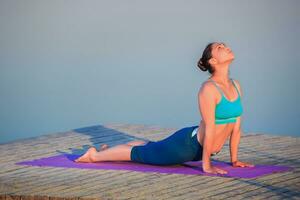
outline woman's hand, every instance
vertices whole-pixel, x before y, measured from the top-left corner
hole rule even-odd
[[[238,161],[234,161],[236,162],[232,162],[232,166],[235,167],[254,167],[254,165],[253,164],[249,164],[249,163]]]
[[[228,172],[220,168],[219,168],[212,166],[209,168],[203,168],[203,171],[207,173],[220,174],[227,174]]]

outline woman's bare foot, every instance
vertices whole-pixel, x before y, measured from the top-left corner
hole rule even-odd
[[[91,155],[97,152],[96,148],[94,147],[90,147],[85,154],[75,160],[75,162],[92,162]]]
[[[101,149],[98,151],[102,151],[108,148],[109,148],[107,144],[102,144],[104,145],[101,145],[99,149]]]

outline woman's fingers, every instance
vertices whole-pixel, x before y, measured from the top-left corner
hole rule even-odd
[[[246,163],[244,164],[248,167],[254,167],[254,165],[249,163]]]
[[[249,163],[243,162],[237,161],[239,162],[234,163],[233,167],[254,167],[254,165]]]
[[[213,167],[211,167],[208,169],[204,170],[205,172],[215,174],[227,174],[227,171],[223,170],[223,169],[212,166]]]
[[[246,162],[242,163],[242,167],[253,167],[255,166],[249,163],[244,163]]]
[[[217,173],[223,174],[227,174],[227,171],[224,170],[219,168],[216,168]]]

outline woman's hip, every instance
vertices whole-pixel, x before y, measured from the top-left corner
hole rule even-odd
[[[144,145],[140,146],[135,146],[132,148],[131,155],[132,161],[135,161],[144,163],[165,165],[174,164],[179,164],[188,161],[195,160],[199,160],[198,158],[202,157],[202,149],[200,145],[197,140],[197,135],[192,137],[191,134],[194,128],[188,127],[187,128],[183,128],[177,131],[170,136],[162,140],[154,142],[155,141],[151,141]]]

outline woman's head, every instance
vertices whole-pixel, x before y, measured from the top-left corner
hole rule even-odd
[[[197,65],[202,71],[206,71],[208,70],[210,74],[213,74],[218,68],[219,67],[230,64],[234,58],[234,55],[230,48],[225,45],[227,44],[220,42],[222,43],[216,42],[212,42],[207,45],[203,52],[202,56],[199,60],[197,64]]]

